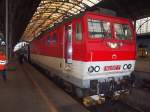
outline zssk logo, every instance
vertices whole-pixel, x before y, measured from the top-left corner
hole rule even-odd
[[[121,69],[121,65],[113,65],[111,66],[106,66],[104,67],[104,71],[119,70]]]

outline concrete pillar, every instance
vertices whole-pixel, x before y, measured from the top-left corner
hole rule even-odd
[[[13,24],[12,18],[13,12],[11,11],[12,3],[11,5],[12,2],[8,0],[5,0],[5,9],[6,7],[5,12],[6,17],[4,18],[6,18],[5,21],[6,19],[5,26],[5,31],[6,45],[6,54],[8,61],[11,57],[12,51],[12,29],[13,25],[12,22]]]
[[[12,49],[13,51],[12,44],[12,40],[13,36],[12,38],[13,28],[13,23],[12,19],[13,17],[12,6],[12,2],[10,2],[9,5],[9,58],[13,57],[12,56]]]

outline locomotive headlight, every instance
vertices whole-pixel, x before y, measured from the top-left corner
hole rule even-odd
[[[132,67],[132,65],[130,64],[126,67],[129,69],[133,68]]]
[[[109,47],[114,49],[118,47],[118,43],[115,43],[109,42],[107,43]]]
[[[95,68],[95,72],[99,72],[100,68],[101,67],[97,66]]]
[[[88,69],[88,72],[91,73],[94,71],[94,67],[92,66],[91,65]]]
[[[126,70],[128,65],[126,63],[123,67],[124,70]]]

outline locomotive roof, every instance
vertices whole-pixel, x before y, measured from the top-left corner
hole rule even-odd
[[[75,15],[67,19],[65,19],[61,22],[56,24],[54,24],[54,26],[42,32],[40,35],[33,39],[34,40],[38,39],[43,35],[44,35],[50,31],[54,30],[55,29],[61,25],[72,21],[74,19],[76,19],[85,15],[90,15],[103,16],[104,17],[116,19],[125,21],[129,21],[129,19],[115,16],[109,15],[104,14],[95,12],[91,12],[87,11],[89,12],[83,12],[77,15]]]
[[[71,17],[67,19],[65,19],[61,22],[56,24],[54,24],[54,26],[44,31],[36,38],[34,39],[36,39],[48,32],[55,29],[61,25],[67,23],[67,22],[71,22],[73,19],[81,17],[87,13],[83,12],[79,14]]]
[[[88,13],[91,13],[89,12],[81,12],[80,14],[72,16],[72,17],[65,19],[61,22],[56,24],[54,24],[54,26],[42,32],[40,35],[33,39],[34,40],[38,39],[43,35],[44,35],[50,31],[51,31],[55,29],[61,25],[66,23],[69,22],[70,22],[74,19],[76,19],[83,16],[84,15]]]

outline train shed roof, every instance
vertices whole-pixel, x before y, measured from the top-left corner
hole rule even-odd
[[[113,10],[117,12],[118,16],[129,18],[133,20],[141,19],[141,18],[150,16],[150,6],[149,8],[150,1],[148,0],[102,0],[100,3],[95,5],[94,7],[90,8],[90,10],[98,10],[96,9],[100,7]]]
[[[41,32],[51,27],[56,23],[62,22],[63,20],[75,15],[79,14],[80,12],[84,11],[88,8],[89,8],[94,5],[95,5],[101,1],[99,0],[50,0],[41,0],[41,2],[38,7],[32,18],[29,23],[22,37],[23,40],[26,40],[31,41],[31,40],[39,35],[40,35]]]

